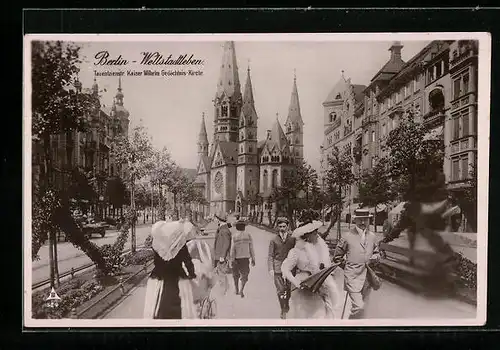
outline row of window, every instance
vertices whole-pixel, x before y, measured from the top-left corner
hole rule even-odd
[[[474,135],[476,131],[475,118],[471,119],[471,114],[468,108],[456,114],[452,115],[452,131],[451,140],[455,140],[470,135]]]
[[[452,167],[451,172],[451,181],[458,181],[465,180],[470,178],[469,156],[470,155],[467,154],[452,158],[451,167]]]
[[[453,80],[453,100],[454,100],[466,94],[470,91],[470,81],[469,74],[470,73],[466,72]]]

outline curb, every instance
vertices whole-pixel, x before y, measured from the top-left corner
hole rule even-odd
[[[128,293],[139,285],[151,272],[153,265],[153,260],[149,260],[144,266],[135,273],[130,276],[124,281],[120,281],[120,283],[108,291],[103,295],[96,299],[80,306],[80,310],[75,313],[72,318],[83,319],[98,319],[102,318],[121,302],[126,297]]]

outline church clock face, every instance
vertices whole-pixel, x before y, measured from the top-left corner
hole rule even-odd
[[[224,182],[222,173],[220,171],[216,173],[214,180],[214,188],[216,193],[221,194],[222,192],[223,184]]]

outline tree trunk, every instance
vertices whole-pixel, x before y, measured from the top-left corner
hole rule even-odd
[[[50,135],[46,132],[43,137],[44,161],[45,165],[44,178],[41,182],[45,187],[45,191],[49,190],[53,190],[52,181],[52,161],[50,151]],[[55,269],[54,250],[54,236],[51,229],[49,229],[49,232],[47,232],[49,243],[49,262],[51,287],[55,287],[55,275],[56,267]],[[52,218],[54,218],[54,214],[52,214]]]
[[[54,256],[53,241],[52,232],[48,232],[49,244],[49,260],[50,282],[51,288],[55,288],[55,275]]]
[[[57,233],[53,230],[52,229],[51,234],[53,237],[53,239],[52,239],[54,243],[53,246],[54,254],[53,252],[54,266],[54,279],[56,287],[59,287],[60,282],[59,279],[58,260],[57,247],[57,241],[58,241],[57,237]]]
[[[177,196],[175,192],[173,194],[173,198],[174,216],[173,220],[175,221],[179,220],[177,204]]]
[[[135,206],[135,174],[132,174],[131,183],[131,209],[132,213],[131,226],[131,252],[134,253],[136,252],[136,230],[135,223],[136,219]]]
[[[338,210],[338,214],[337,221],[338,219],[337,226],[337,242],[340,241],[341,235],[341,221],[342,205],[341,188],[339,185],[339,199]]]
[[[377,222],[376,224],[377,216],[377,204],[375,204],[374,209],[374,232],[377,233]]]

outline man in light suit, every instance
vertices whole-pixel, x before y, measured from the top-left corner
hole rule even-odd
[[[353,218],[355,225],[340,241],[335,249],[334,262],[340,262],[345,256],[344,279],[344,287],[347,292],[346,301],[348,296],[352,303],[351,313],[349,318],[354,319],[364,318],[364,312],[371,290],[374,286],[378,289],[376,283],[378,279],[369,265],[378,261],[380,257],[379,255],[378,244],[375,234],[368,230],[369,221],[372,216],[368,210],[359,209],[355,211]]]

